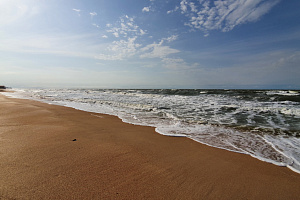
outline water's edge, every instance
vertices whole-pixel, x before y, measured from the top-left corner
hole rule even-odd
[[[135,125],[146,126],[155,128],[155,131],[159,134],[166,136],[173,137],[185,137],[194,141],[201,144],[206,145],[211,147],[229,151],[231,152],[244,154],[252,157],[261,161],[273,164],[277,166],[284,167],[286,167],[296,173],[300,174],[300,170],[298,170],[294,168],[290,165],[282,162],[277,162],[269,159],[265,159],[245,151],[237,151],[209,144],[202,141],[197,140],[193,138],[183,134],[167,134],[162,131],[157,127],[148,124],[142,123],[133,123],[128,121],[120,116],[116,114],[109,114],[100,112],[96,112],[91,110],[79,108],[75,106],[72,106],[67,104],[55,102],[47,101],[47,100],[28,98],[19,96],[15,96],[10,93],[4,92],[0,94],[2,94],[10,98],[25,99],[32,100],[52,105],[57,105],[71,108],[82,111],[100,114],[115,116],[122,120],[123,123],[126,123]]]

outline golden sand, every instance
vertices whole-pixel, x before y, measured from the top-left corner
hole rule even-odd
[[[0,199],[300,199],[300,175],[284,167],[280,167],[260,161],[249,156],[206,146],[186,138],[162,136],[155,132],[154,128],[134,125],[124,123],[117,117],[86,112],[60,106],[47,104],[29,100],[13,99],[0,95]]]

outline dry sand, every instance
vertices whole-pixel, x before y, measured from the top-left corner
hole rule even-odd
[[[0,199],[300,199],[300,175],[284,167],[280,167],[260,161],[249,156],[206,146],[182,137],[170,137],[157,134],[153,128],[127,124],[113,116],[90,113],[55,105],[51,105],[34,101],[8,98],[0,94]]]

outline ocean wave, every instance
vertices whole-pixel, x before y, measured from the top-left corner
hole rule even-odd
[[[300,110],[300,104],[296,101],[277,101],[278,93],[282,94],[288,91],[272,91],[228,90],[126,90],[80,89],[52,89],[28,90],[24,89],[11,94],[11,96],[30,98],[49,103],[53,103],[91,112],[108,114],[117,116],[125,122],[129,123],[156,127],[156,131],[162,134],[172,136],[184,136],[199,142],[212,146],[250,155],[264,161],[283,166],[287,166],[295,171],[300,171],[300,157],[297,151],[300,146],[300,126],[298,122]]]

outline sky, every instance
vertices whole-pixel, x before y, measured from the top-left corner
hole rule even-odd
[[[85,88],[203,88],[264,89],[300,89],[300,0],[108,0],[0,0],[0,84],[16,88],[26,87]]]

